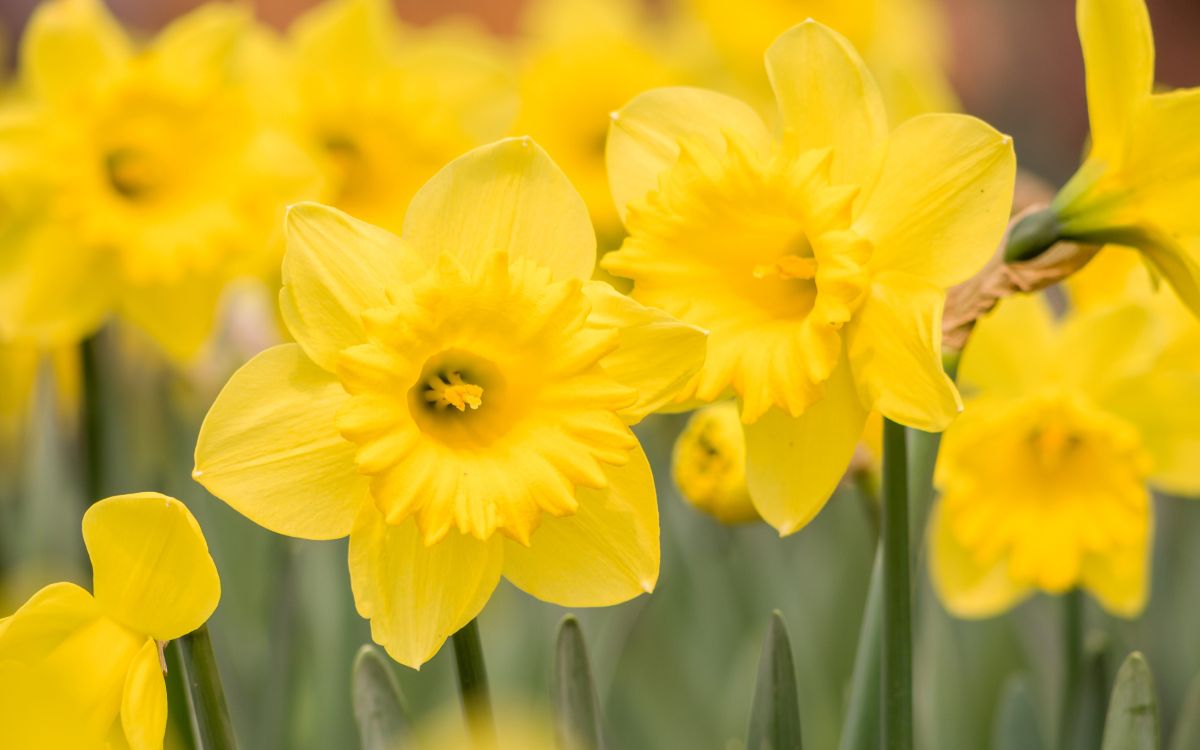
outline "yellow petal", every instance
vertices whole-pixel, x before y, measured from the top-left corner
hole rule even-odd
[[[887,145],[888,119],[876,81],[851,43],[840,34],[810,19],[790,29],[777,38],[766,52],[766,67],[785,126],[803,149],[833,148],[831,172],[834,183],[858,185],[866,188],[873,184]]]
[[[745,427],[746,438],[747,484],[754,503],[762,517],[783,535],[793,533],[811,521],[832,495],[850,462],[866,422],[867,410],[860,401],[847,364],[843,359],[824,386],[825,395],[798,418],[772,408],[757,421]]]
[[[1081,569],[1081,586],[1093,595],[1110,614],[1126,618],[1135,618],[1144,610],[1149,594],[1150,561],[1153,533],[1153,519],[1149,518],[1145,527],[1134,542],[1120,547],[1105,555],[1092,555],[1085,558]],[[1147,507],[1154,507],[1151,502]]]
[[[154,39],[151,50],[164,84],[177,91],[201,91],[222,85],[228,77],[230,65],[239,41],[244,40],[253,20],[249,7],[234,3],[207,3],[175,19]]]
[[[470,268],[499,251],[508,253],[511,258],[527,258],[551,270],[557,279],[591,277],[596,257],[596,241],[586,204],[561,170],[531,138],[509,138],[473,150],[449,163],[424,185],[413,198],[404,219],[403,239],[430,264],[441,254],[453,255]]]
[[[367,481],[354,467],[355,445],[344,439],[336,428],[336,413],[349,397],[337,380],[309,361],[295,344],[283,344],[261,353],[236,372],[217,397],[200,430],[196,448],[194,478],[215,495],[259,525],[280,534],[311,539],[334,539],[348,535],[361,505],[368,498]]]
[[[1135,122],[1122,177],[1127,182],[1140,210],[1149,219],[1176,234],[1200,235],[1200,215],[1193,209],[1200,199],[1200,140],[1194,136],[1200,129],[1200,87],[1153,95]]]
[[[850,364],[864,402],[889,419],[914,428],[934,432],[943,430],[963,408],[956,388],[942,369],[941,334],[943,292],[934,285],[906,273],[886,272],[877,276],[848,330],[848,347]]]
[[[1076,6],[1077,24],[1084,57],[1087,96],[1094,154],[1111,159],[1118,158],[1134,114],[1151,92],[1154,75],[1154,45],[1149,16],[1144,0],[1079,0]]]
[[[1158,371],[1124,381],[1111,388],[1103,399],[1103,406],[1139,428],[1143,445],[1153,458],[1151,481],[1156,488],[1172,494],[1189,497],[1200,497],[1200,473],[1195,470],[1200,464],[1200,424],[1194,416],[1200,412],[1200,375],[1189,372]]]
[[[96,600],[106,615],[136,632],[160,640],[173,640],[197,628],[205,622],[215,609],[220,597],[220,581],[201,529],[188,509],[178,500],[156,493],[138,493],[107,498],[92,505],[83,517],[83,536],[93,568],[93,588]]]
[[[969,550],[963,548],[954,537],[948,523],[943,523],[940,505],[934,509],[930,522],[930,574],[935,592],[948,611],[959,618],[987,618],[1006,611],[1030,595],[1033,591],[1029,586],[1016,583],[1007,573],[1008,562],[1004,557],[991,566],[981,566]]]
[[[39,590],[10,617],[5,619],[6,627],[0,634],[0,662],[12,659],[35,659],[53,649],[55,645],[72,632],[101,616],[101,610],[90,593],[75,584],[62,582],[49,585]]]
[[[397,526],[388,526],[373,505],[364,506],[350,537],[349,562],[352,587],[359,615],[370,620],[372,639],[383,647],[397,662],[416,669],[434,656],[448,637],[464,626],[481,611],[499,581],[503,560],[502,542],[498,536],[484,542],[452,530],[433,546],[425,547],[414,519],[410,519]]]
[[[399,288],[423,270],[414,254],[393,234],[354,218],[334,208],[314,203],[300,203],[289,208],[285,225],[287,247],[283,264],[283,288],[280,294],[280,309],[287,328],[312,361],[328,371],[334,371],[339,351],[366,341],[362,320],[362,312],[388,304],[387,290]]]
[[[606,147],[606,160],[611,190],[619,215],[624,219],[628,204],[658,189],[660,176],[674,164],[679,156],[681,138],[699,139],[717,154],[725,149],[727,133],[738,136],[751,146],[766,151],[771,145],[771,136],[761,118],[751,107],[732,97],[705,90],[686,87],[652,89],[639,95],[612,115]]]
[[[1055,354],[1056,332],[1051,311],[1043,295],[1015,295],[1004,299],[996,309],[978,322],[965,347],[957,380],[965,393],[969,390],[981,391],[994,396],[1020,396],[1036,390],[1047,377],[1046,370]]]
[[[290,30],[298,57],[302,60],[346,71],[345,75],[359,74],[386,61],[389,54],[395,51],[397,24],[391,3],[383,0],[336,0],[316,5],[296,20]]]
[[[1175,241],[1170,238],[1162,237],[1138,245],[1138,248],[1154,270],[1167,280],[1181,301],[1196,315],[1200,318],[1200,240],[1192,239],[1181,241]]]
[[[196,275],[181,279],[173,283],[138,286],[124,289],[120,295],[119,308],[122,316],[149,336],[173,362],[183,365],[195,360],[212,334],[225,279],[211,275],[203,276]]]
[[[21,51],[21,69],[32,90],[43,99],[61,102],[86,94],[122,67],[132,54],[129,41],[119,25],[100,0],[58,0],[41,4],[36,10],[24,35]]]
[[[1081,313],[1068,317],[1062,324],[1056,348],[1057,374],[1066,383],[1103,400],[1108,390],[1125,379],[1145,374],[1152,368],[1155,358],[1161,354],[1166,341],[1165,330],[1147,307],[1140,304],[1130,303]]]
[[[629,462],[621,467],[605,466],[609,487],[603,490],[581,488],[577,490],[579,512],[562,518],[545,517],[527,547],[510,540],[505,542],[503,575],[520,588],[542,600],[569,607],[606,606],[621,603],[653,589],[658,577],[660,559],[658,510],[652,473],[647,459],[640,446],[631,452]]]
[[[870,267],[879,270],[901,270],[944,288],[957,284],[976,273],[994,253],[1007,224],[1013,196],[1016,163],[1011,139],[976,118],[956,114],[921,115],[900,125],[892,134],[878,183],[865,204],[854,226],[875,245]]]
[[[131,750],[162,750],[167,718],[167,701],[165,681],[159,659],[158,645],[152,640],[147,640],[131,664],[125,680],[120,715],[123,732]]]
[[[638,401],[620,412],[629,423],[636,423],[648,414],[665,406],[702,366],[705,356],[707,334],[701,329],[678,321],[656,309],[646,307],[602,282],[588,282],[583,289],[593,305],[587,321],[590,325],[619,329],[619,347],[601,361],[605,371],[619,382],[638,390]]]

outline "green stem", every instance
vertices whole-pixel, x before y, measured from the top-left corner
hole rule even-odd
[[[458,683],[465,717],[475,742],[480,745],[489,746],[495,742],[496,734],[484,659],[477,621],[474,619],[452,636],[457,669]]]
[[[1006,262],[1019,262],[1033,259],[1062,239],[1062,228],[1055,212],[1050,207],[1025,216],[1013,226],[1008,235],[1004,256]]]
[[[1062,596],[1063,615],[1062,620],[1063,669],[1059,710],[1058,741],[1057,747],[1061,750],[1066,750],[1070,748],[1077,698],[1079,694],[1084,658],[1083,627],[1083,593],[1078,589],[1074,589]]]
[[[165,644],[164,651],[167,667],[165,678],[168,703],[168,737],[167,746],[171,746],[170,735],[174,732],[182,750],[197,750],[199,740],[198,729],[188,693],[187,674],[179,639]]]
[[[883,747],[887,750],[911,750],[913,740],[912,711],[912,656],[910,567],[906,432],[904,426],[884,419],[884,446],[881,538],[883,565],[882,691],[882,727]]]
[[[105,460],[103,453],[103,391],[101,367],[103,355],[100,342],[101,332],[80,341],[79,350],[82,385],[80,425],[83,447],[85,475],[83,479],[84,501],[85,508],[104,497],[107,482],[104,476]]]
[[[849,693],[848,703],[839,744],[839,750],[878,750],[879,744],[881,679],[879,678],[881,657],[882,581],[882,554],[877,551],[872,573],[862,620]]]
[[[236,750],[237,745],[227,706],[216,660],[207,626],[203,625],[198,629],[180,638],[178,644],[187,684],[188,701],[194,717],[194,727],[196,746],[199,750]]]

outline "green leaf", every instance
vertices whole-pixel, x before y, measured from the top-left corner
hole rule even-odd
[[[369,644],[362,646],[354,660],[352,678],[353,711],[358,726],[362,750],[399,750],[409,738],[409,729],[402,695],[388,659],[376,646]]]
[[[993,729],[992,748],[996,750],[1042,750],[1045,746],[1039,729],[1028,680],[1027,675],[1018,675],[1010,678],[1005,684],[1000,700]]]
[[[1192,680],[1183,702],[1171,737],[1170,750],[1193,750],[1200,747],[1200,674]]]
[[[802,746],[798,695],[792,654],[785,624],[779,611],[775,611],[770,620],[761,655],[748,735],[747,750],[800,750]]]
[[[576,619],[568,614],[560,624],[557,639],[555,670],[556,733],[559,747],[565,750],[601,750],[603,746],[600,711],[582,631]]]
[[[1159,721],[1152,676],[1148,665],[1141,653],[1133,652],[1128,656],[1118,672],[1107,713],[1102,750],[1157,750],[1159,741]]]

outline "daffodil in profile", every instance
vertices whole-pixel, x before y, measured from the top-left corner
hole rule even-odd
[[[1001,613],[1037,591],[1060,594],[1078,587],[1088,591],[1109,613],[1132,618],[1142,611],[1148,596],[1150,553],[1154,522],[1149,487],[1189,497],[1200,493],[1195,467],[1200,450],[1200,428],[1193,417],[1200,406],[1200,372],[1177,368],[1166,355],[1171,341],[1153,308],[1137,302],[1097,307],[1056,320],[1042,297],[1013,297],[977,326],[964,352],[960,375],[969,406],[945,435],[934,480],[942,495],[931,519],[931,573],[938,596],[952,613],[965,617],[985,617]]]
[[[178,19],[146,44],[130,38],[98,0],[52,0],[36,8],[21,42],[17,91],[0,105],[0,191],[6,200],[3,234],[7,242],[0,277],[5,300],[0,306],[0,336],[70,341],[89,334],[114,312],[149,334],[170,357],[185,361],[195,355],[210,333],[221,292],[233,276],[259,273],[272,257],[270,248],[284,205],[317,184],[304,154],[263,122],[241,62],[256,31],[248,7],[223,3],[209,4]]]
[[[95,503],[83,517],[83,536],[93,568],[93,592],[70,583],[54,583],[40,590],[9,618],[0,621],[0,745],[7,748],[45,748],[154,750],[163,746],[167,717],[167,700],[161,646],[200,627],[214,611],[220,597],[220,580],[199,526],[187,508],[177,500],[155,493],[141,493],[108,498]]]
[[[1015,163],[1011,140],[975,118],[959,115],[922,115],[890,130],[878,88],[851,45],[837,33],[811,20],[783,33],[765,55],[784,127],[774,137],[757,113],[740,101],[704,90],[670,87],[641,94],[614,115],[606,151],[612,190],[629,235],[620,250],[604,258],[608,271],[633,280],[633,298],[710,332],[707,362],[679,395],[683,406],[737,396],[746,428],[747,483],[758,512],[782,533],[792,533],[814,518],[848,467],[871,409],[901,424],[929,431],[944,430],[960,409],[959,395],[941,369],[940,322],[945,289],[971,276],[991,255],[1004,230],[1012,197]]]
[[[1195,209],[1200,196],[1200,87],[1154,93],[1154,43],[1145,0],[1078,0],[1077,19],[1084,57],[1092,145],[1082,166],[1055,198],[1050,208],[1058,236],[1089,242],[1138,248],[1154,272],[1164,278],[1193,312],[1200,312],[1200,214]]]
[[[502,576],[536,597],[570,607],[618,604],[654,587],[659,565],[658,515],[650,466],[629,426],[670,400],[704,360],[705,334],[589,280],[595,260],[595,239],[585,204],[542,149],[526,137],[478,148],[450,163],[419,191],[410,205],[399,237],[320,204],[300,204],[289,211],[281,300],[284,320],[297,343],[270,348],[238,370],[220,394],[200,429],[194,478],[245,516],[274,532],[310,539],[349,537],[349,567],[358,612],[371,622],[373,637],[399,662],[417,668],[481,610]]]

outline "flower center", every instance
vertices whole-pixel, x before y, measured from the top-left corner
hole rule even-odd
[[[462,349],[448,349],[429,358],[408,394],[409,411],[422,432],[448,445],[485,446],[501,436],[508,428],[513,405],[499,368],[489,360]],[[483,398],[485,391],[489,394],[486,406]]]
[[[477,385],[464,382],[459,372],[452,372],[447,375],[437,374],[427,382],[428,388],[424,394],[426,400],[440,410],[444,410],[452,406],[462,413],[468,408],[473,410],[479,408],[482,403],[483,388]]]
[[[125,199],[132,201],[143,200],[154,192],[161,179],[159,172],[149,154],[139,149],[127,147],[114,149],[107,154],[104,161],[105,173],[109,183],[113,190]]]

